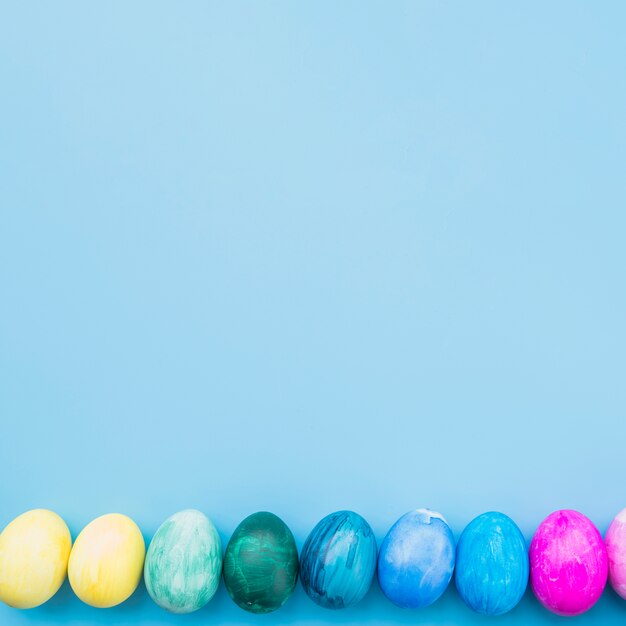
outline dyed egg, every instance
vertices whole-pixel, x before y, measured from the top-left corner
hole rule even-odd
[[[300,562],[300,576],[303,587],[308,596],[319,605],[326,608],[337,609],[348,607],[357,603],[365,596],[371,585],[375,573],[377,548],[373,532],[366,520],[356,513],[349,511],[339,511],[326,516],[316,525],[307,538],[302,550]]]
[[[280,518],[270,512],[260,512],[249,516],[237,527],[228,544],[224,559],[224,579],[227,590],[234,602],[242,608],[253,613],[268,613],[281,607],[291,595],[296,585],[298,570],[298,555],[294,537],[290,530]]]
[[[7,525],[0,535],[0,600],[11,607],[23,609],[34,608],[46,602],[58,591],[66,577],[68,560],[71,548],[71,537],[69,529],[63,520],[52,511],[38,509],[29,511],[19,516]]]
[[[626,600],[626,509],[623,509],[615,518],[610,525],[605,536],[605,541],[608,557],[609,579],[611,585],[617,594]]]
[[[492,616],[500,615],[509,611],[519,603],[527,588],[529,573],[529,560],[524,538],[519,528],[508,516],[497,512],[489,512],[476,517],[464,530],[457,545],[455,571],[455,581],[458,592],[464,601],[470,608],[479,613]]]
[[[530,545],[530,577],[532,589],[539,600],[547,609],[559,615],[570,616],[581,614],[591,608],[601,596],[607,580],[608,566],[607,552],[599,532],[590,520],[580,513],[570,510],[561,510],[553,513],[546,518],[537,529]]]
[[[208,603],[217,591],[222,571],[222,544],[215,526],[204,514],[196,510],[184,510],[169,517],[156,532],[150,544],[146,557],[144,572],[144,579],[148,593],[157,605],[174,613],[188,613],[198,610]]]
[[[68,567],[68,577],[74,593],[86,604],[99,608],[108,608],[119,604],[131,596],[137,587],[141,578],[145,552],[145,544],[140,530],[130,518],[120,514],[108,514],[91,521],[79,534],[70,555]]]
[[[383,541],[378,559],[378,578],[382,591],[389,600],[398,606],[405,608],[423,608],[435,602],[445,591],[451,579],[455,562],[455,545],[453,535],[445,520],[440,514],[424,509],[419,509],[403,515],[390,529]]]

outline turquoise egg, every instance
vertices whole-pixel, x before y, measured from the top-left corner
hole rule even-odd
[[[498,512],[488,512],[477,517],[464,529],[457,546],[455,573],[455,581],[458,592],[464,601],[470,608],[479,613],[492,616],[501,615],[509,611],[519,603],[527,587],[529,576],[529,558],[524,538],[518,526],[507,516]]]
[[[144,579],[148,593],[157,605],[174,613],[188,613],[198,610],[208,603],[217,591],[222,571],[222,547],[220,538],[214,525],[205,515],[196,510],[185,510],[173,515],[164,522],[153,537],[146,556],[144,570]]]
[[[377,549],[375,537],[367,521],[356,513],[349,511],[340,511],[331,514],[321,520],[310,533],[302,549],[300,563],[300,576],[303,587],[308,596],[316,603],[324,608],[337,609],[353,606],[365,596],[372,583],[376,567]]]

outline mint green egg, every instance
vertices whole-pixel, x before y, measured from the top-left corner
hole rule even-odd
[[[215,526],[203,513],[191,509],[179,512],[168,518],[156,532],[147,551],[144,568],[144,579],[148,593],[157,605],[173,613],[188,613],[198,610],[208,603],[217,591],[222,571],[222,544]]]

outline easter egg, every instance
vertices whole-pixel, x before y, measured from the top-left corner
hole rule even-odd
[[[497,512],[489,512],[476,517],[463,531],[457,545],[455,571],[455,581],[458,592],[464,601],[470,608],[479,613],[492,616],[504,614],[516,606],[524,594],[527,587],[529,575],[529,560],[524,538],[519,528],[508,516]]]
[[[86,604],[99,608],[108,608],[119,604],[131,596],[137,587],[141,578],[145,553],[145,544],[140,530],[130,518],[120,514],[108,514],[97,518],[88,524],[79,534],[70,553],[68,568],[68,577],[74,593]]]
[[[626,509],[623,509],[615,518],[610,525],[605,536],[605,543],[608,557],[609,581],[612,587],[619,596],[626,599]]]
[[[198,610],[208,603],[217,591],[222,571],[222,544],[215,526],[204,514],[196,510],[184,510],[171,516],[159,527],[150,544],[146,557],[144,571],[144,579],[148,593],[157,605],[174,613],[188,613]]]
[[[570,616],[581,614],[591,608],[601,596],[607,580],[608,566],[607,552],[600,533],[590,520],[580,513],[570,510],[559,510],[548,516],[537,529],[530,545],[530,580],[533,591],[541,603],[549,610],[559,615]]]
[[[224,559],[224,579],[227,590],[234,602],[242,608],[253,613],[268,613],[281,607],[291,595],[296,585],[298,570],[298,555],[294,537],[290,530],[280,518],[270,512],[258,512],[248,517],[238,525],[227,546]]]
[[[432,604],[443,594],[451,579],[455,562],[455,547],[453,534],[445,520],[440,514],[426,509],[419,509],[405,514],[393,525],[383,540],[378,560],[378,579],[383,593],[392,603],[404,608],[421,608]]]
[[[307,538],[301,552],[300,567],[300,575],[302,586],[309,597],[316,603],[325,608],[338,609],[355,605],[365,596],[371,585],[375,573],[377,549],[375,538],[371,528],[365,519],[356,513],[349,511],[338,511],[325,517],[316,525]]]
[[[42,509],[35,509],[22,514],[9,523],[0,535],[0,600],[11,607],[23,609],[34,608],[46,602],[58,591],[66,577],[68,560],[71,548],[71,534],[65,522],[54,512]]]

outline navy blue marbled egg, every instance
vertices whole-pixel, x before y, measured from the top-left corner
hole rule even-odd
[[[488,512],[477,517],[465,528],[458,542],[456,559],[455,580],[458,592],[468,606],[478,613],[492,616],[504,614],[516,606],[523,596],[527,586],[529,575],[529,559],[524,538],[518,526],[507,516],[498,512]]]
[[[336,609],[352,606],[361,600],[370,588],[376,569],[377,548],[375,538],[371,528],[365,519],[352,511],[339,511],[326,516],[313,529],[306,540],[301,552],[300,563],[300,577],[304,590],[311,599],[322,607]]]
[[[419,509],[403,515],[390,529],[382,543],[378,560],[378,578],[382,591],[389,600],[398,606],[405,608],[423,608],[435,602],[445,591],[451,579],[455,561],[455,546],[452,532],[442,516],[426,509]]]

